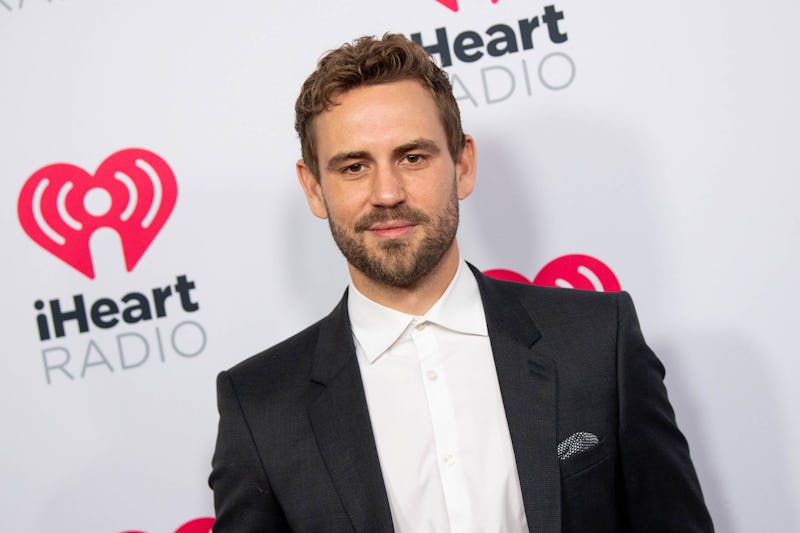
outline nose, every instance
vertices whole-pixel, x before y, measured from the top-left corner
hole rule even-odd
[[[374,173],[372,183],[372,202],[374,206],[389,207],[393,207],[402,203],[406,200],[406,193],[401,172],[393,167],[379,169]]]

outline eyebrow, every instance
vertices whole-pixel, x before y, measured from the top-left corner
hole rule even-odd
[[[428,152],[432,155],[436,155],[441,151],[438,145],[432,140],[424,138],[419,138],[399,146],[393,150],[394,157],[398,157],[404,154],[415,151],[424,151]]]
[[[433,155],[439,154],[441,150],[437,143],[432,140],[424,138],[419,138],[397,146],[392,152],[394,157],[397,158],[412,151],[426,151]],[[346,162],[354,160],[372,160],[373,156],[367,151],[348,151],[339,153],[330,158],[326,166],[328,170],[335,170],[344,165]]]
[[[335,170],[344,165],[345,162],[353,160],[362,159],[372,160],[372,156],[366,151],[352,151],[348,152],[342,152],[337,154],[330,158],[327,164],[327,170]]]

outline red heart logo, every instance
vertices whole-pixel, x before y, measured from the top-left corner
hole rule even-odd
[[[175,533],[211,533],[215,521],[214,518],[200,518],[191,521],[178,528]]]
[[[551,261],[544,266],[532,281],[517,272],[506,269],[493,269],[484,271],[485,274],[496,279],[543,286],[592,290],[602,292],[619,292],[621,288],[619,281],[611,269],[601,261],[591,256],[578,254],[572,254],[559,257]]]
[[[114,229],[120,236],[127,272],[132,270],[163,226],[173,210],[177,197],[177,183],[171,169],[159,155],[144,149],[132,148],[116,152],[102,162],[93,176],[75,165],[64,163],[51,164],[40,169],[30,176],[23,186],[18,199],[18,218],[24,230],[37,244],[91,279],[95,277],[89,242],[94,230],[103,227]]]
[[[439,3],[443,5],[454,12],[458,12],[459,7],[458,4],[458,0],[435,0]],[[492,4],[496,4],[499,0],[491,0]]]
[[[200,518],[189,521],[178,528],[174,533],[211,533],[215,520],[216,519],[208,517],[206,518]],[[147,533],[139,530],[128,530],[121,533]]]
[[[437,0],[437,2],[452,10],[452,11],[457,12],[458,10],[458,0]]]

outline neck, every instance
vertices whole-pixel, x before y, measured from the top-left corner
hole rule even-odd
[[[406,287],[399,287],[385,284],[368,278],[353,266],[348,264],[351,278],[355,287],[364,295],[370,299],[386,307],[411,315],[422,315],[427,312],[446,290],[458,270],[459,256],[457,244],[454,240],[451,246],[434,269],[421,279]]]

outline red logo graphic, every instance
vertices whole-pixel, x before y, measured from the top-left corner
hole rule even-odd
[[[435,0],[439,3],[443,5],[453,11],[457,13],[459,8],[458,4],[458,0]],[[492,4],[496,4],[499,0],[491,0]]]
[[[587,255],[574,254],[562,256],[547,263],[536,276],[532,282],[517,272],[505,269],[495,269],[484,271],[486,275],[498,279],[541,286],[581,289],[602,292],[619,292],[621,288],[619,281],[611,269],[598,259]]]
[[[67,163],[51,164],[36,171],[24,184],[18,199],[18,214],[21,225],[30,238],[46,250],[91,279],[95,277],[89,242],[94,230],[103,227],[114,229],[120,236],[127,272],[133,269],[171,214],[177,198],[177,185],[173,172],[164,160],[154,153],[143,149],[130,148],[116,152],[102,162],[93,176],[81,168]]]
[[[186,523],[178,528],[174,533],[211,533],[215,518],[198,518]],[[122,532],[125,533],[145,533],[145,532],[136,530]]]

